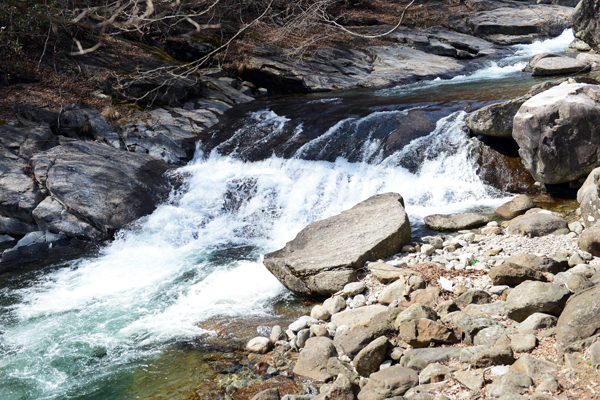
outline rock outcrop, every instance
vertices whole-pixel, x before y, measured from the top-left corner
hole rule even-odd
[[[158,204],[166,199],[171,189],[165,174],[171,167],[163,161],[147,155],[115,150],[107,145],[76,141],[65,143],[50,150],[35,155],[31,161],[37,184],[67,211],[78,220],[78,224],[85,223],[90,225],[101,233],[106,238],[110,238],[118,230],[139,218],[152,212]]]
[[[537,181],[550,184],[564,183],[582,178],[600,164],[599,156],[600,152],[600,86],[574,83],[564,83],[535,96],[524,103],[514,118],[513,137],[519,145],[519,153],[525,166]]]
[[[585,42],[591,47],[597,51],[600,50],[600,2],[597,0],[582,0],[576,8],[572,18],[572,25],[575,36]]]
[[[466,23],[474,35],[497,44],[505,45],[521,43],[530,43],[535,39],[557,36],[570,26],[570,18],[573,13],[573,8],[550,5],[531,5],[517,9],[510,7],[501,7],[489,10],[472,13],[466,16]]]
[[[399,194],[389,193],[374,196],[338,215],[310,224],[282,249],[265,255],[264,264],[287,288],[298,294],[320,296],[330,295],[342,289],[348,283],[356,280],[356,269],[361,268],[366,261],[376,260],[399,252],[402,246],[410,242],[410,224],[404,208],[403,199]]]

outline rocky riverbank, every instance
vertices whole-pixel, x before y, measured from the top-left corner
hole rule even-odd
[[[419,242],[404,245],[401,252],[377,261],[367,262],[357,269],[358,281],[348,283],[321,304],[315,305],[309,314],[287,326],[261,327],[261,335],[248,342],[249,359],[269,366],[271,376],[295,376],[307,382],[303,393],[282,395],[283,399],[415,399],[496,398],[569,399],[593,395],[600,379],[592,366],[600,364],[600,346],[596,344],[598,320],[594,316],[599,303],[600,259],[588,252],[582,240],[583,220],[579,209],[564,215],[538,208],[527,196],[521,196],[497,209],[504,216],[508,209],[514,218],[501,224],[479,217],[479,228],[425,237]],[[280,399],[277,388],[259,392],[253,399]],[[473,215],[456,214],[447,218],[472,224]],[[275,354],[284,354],[292,363],[274,365]],[[324,221],[312,228],[328,231],[328,224]],[[343,235],[329,237],[331,242],[346,240]],[[245,393],[254,392],[250,384]]]

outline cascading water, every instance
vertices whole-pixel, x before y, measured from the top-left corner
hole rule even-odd
[[[418,229],[423,216],[498,205],[507,199],[482,183],[477,176],[471,155],[472,143],[463,129],[466,112],[452,110],[439,120],[431,133],[416,139],[392,154],[382,153],[379,129],[388,129],[396,117],[409,111],[375,111],[364,117],[347,117],[332,126],[323,134],[300,147],[292,158],[272,157],[252,163],[242,161],[235,150],[228,156],[219,155],[218,148],[206,155],[199,151],[195,159],[179,171],[187,184],[168,201],[129,230],[124,231],[97,256],[80,259],[54,269],[30,272],[0,281],[0,398],[4,400],[29,399],[110,399],[151,398],[162,389],[177,399],[185,396],[158,371],[160,365],[178,369],[164,361],[177,345],[210,333],[198,324],[214,317],[258,317],[271,314],[273,302],[291,296],[261,264],[261,255],[282,246],[311,221],[336,214],[377,193],[394,191],[402,194],[414,229]],[[269,139],[275,137],[292,124],[290,118],[265,109],[247,115],[247,126],[233,135],[226,145],[237,148],[249,130],[267,130]],[[309,161],[302,158],[310,148],[322,150],[339,146],[338,139],[345,134],[352,142],[360,131],[362,140],[347,154],[342,147],[335,161],[325,161],[325,156]],[[293,126],[290,145],[302,134],[303,124]],[[338,100],[320,99],[329,107],[334,107]],[[202,384],[189,377],[192,387]]]

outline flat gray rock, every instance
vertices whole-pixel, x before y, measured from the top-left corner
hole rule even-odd
[[[263,263],[287,288],[298,294],[321,296],[330,295],[344,288],[346,284],[356,280],[356,270],[363,267],[365,262],[387,257],[400,251],[401,247],[410,242],[411,234],[409,221],[405,211],[402,197],[394,192],[374,196],[335,216],[310,224],[282,249],[265,255]]]
[[[537,212],[518,217],[513,220],[508,227],[507,232],[511,235],[518,235],[530,237],[536,237],[561,234],[568,234],[570,231],[567,222],[562,218],[552,214],[544,212]]]
[[[445,231],[445,230],[452,231],[457,231],[459,230],[476,228],[484,225],[490,222],[489,218],[483,215],[475,213],[454,213],[445,215],[437,214],[426,216],[424,219],[425,224],[431,229]]]
[[[564,75],[575,74],[587,72],[591,69],[590,64],[582,60],[565,56],[561,56],[553,53],[543,53],[534,56],[529,63],[529,67],[533,76],[541,76]]]

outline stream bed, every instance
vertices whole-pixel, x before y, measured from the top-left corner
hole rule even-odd
[[[199,143],[195,159],[177,172],[185,179],[185,185],[153,213],[117,235],[116,241],[71,261],[0,275],[0,400],[83,399],[92,400],[208,398],[231,383],[231,374],[252,375],[240,350],[247,339],[256,335],[257,325],[283,324],[308,311],[311,304],[289,293],[262,265],[261,255],[280,248],[310,222],[334,215],[377,193],[397,192],[403,195],[415,238],[428,233],[421,221],[428,214],[475,210],[489,212],[512,197],[483,183],[477,174],[473,153],[475,139],[469,138],[463,126],[467,113],[488,104],[522,95],[534,84],[540,81],[521,71],[527,58],[543,51],[563,51],[574,38],[569,30],[556,39],[513,47],[514,56],[488,64],[468,76],[419,83],[386,90],[319,94],[257,101],[236,109],[215,132],[213,143]]]

